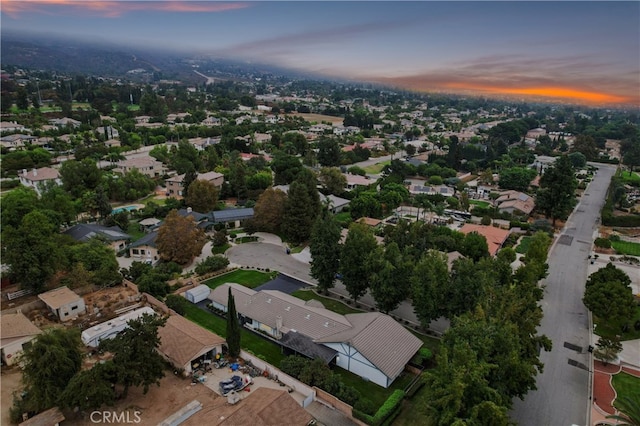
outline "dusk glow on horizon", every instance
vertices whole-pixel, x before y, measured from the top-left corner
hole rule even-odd
[[[619,105],[640,106],[640,2],[483,2],[435,2],[339,1],[320,2],[160,1],[0,0],[2,33],[36,33],[113,43],[127,46],[157,48],[272,65],[333,77],[382,83],[411,90],[514,97],[536,100],[565,101],[589,105]]]

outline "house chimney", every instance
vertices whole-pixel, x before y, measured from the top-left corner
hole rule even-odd
[[[34,177],[37,176],[37,170],[35,167],[33,170],[33,175]]]
[[[192,208],[191,207],[187,207],[187,212],[190,213],[192,212]]]

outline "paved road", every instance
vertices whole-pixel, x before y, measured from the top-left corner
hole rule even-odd
[[[589,406],[589,394],[590,372],[567,363],[572,360],[590,367],[590,357],[586,349],[590,343],[588,312],[581,301],[588,270],[588,258],[597,228],[597,223],[611,177],[615,172],[615,166],[597,165],[599,169],[551,250],[549,256],[549,275],[543,283],[546,287],[542,303],[544,315],[538,332],[549,337],[553,343],[553,351],[541,353],[541,360],[544,364],[544,371],[537,379],[538,390],[530,392],[523,401],[515,398],[511,418],[521,425],[552,426],[586,425],[587,421],[587,410]],[[565,341],[582,349],[582,353],[565,347]]]

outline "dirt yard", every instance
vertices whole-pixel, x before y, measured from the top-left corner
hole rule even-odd
[[[15,367],[3,367],[0,376],[0,389],[1,393],[0,408],[0,425],[11,425],[10,421],[9,410],[13,402],[13,392],[18,390],[21,386],[21,372],[19,368]]]
[[[138,424],[143,425],[156,425],[192,401],[196,399],[208,408],[226,405],[227,401],[202,384],[191,385],[191,380],[177,377],[167,371],[159,386],[150,387],[148,393],[144,395],[141,388],[130,389],[128,397],[124,400],[118,402],[112,407],[104,407],[103,410],[119,413],[128,412],[131,420],[135,419],[136,410],[141,420]],[[70,426],[82,426],[90,424],[89,412],[84,415],[68,416],[64,424]],[[4,389],[3,391],[3,406],[4,404]]]
[[[309,122],[315,122],[319,123],[324,122],[329,122],[335,125],[342,125],[344,119],[341,117],[332,116],[319,114],[303,113],[293,113],[289,115],[296,116],[300,116],[305,120]]]

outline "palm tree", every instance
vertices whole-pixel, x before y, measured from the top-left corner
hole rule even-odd
[[[636,395],[635,397],[627,396],[619,397],[615,399],[617,411],[617,415],[610,415],[605,418],[612,419],[622,423],[617,423],[618,426],[640,426],[640,398]]]

